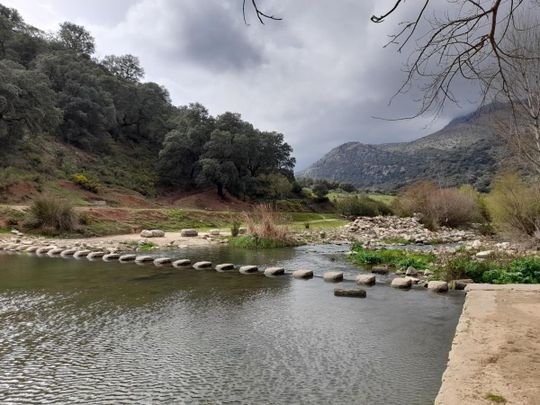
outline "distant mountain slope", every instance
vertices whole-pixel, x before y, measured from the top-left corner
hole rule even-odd
[[[469,183],[480,189],[488,188],[493,175],[498,169],[501,162],[506,158],[507,148],[501,138],[495,135],[495,122],[499,119],[504,119],[508,112],[504,107],[491,105],[481,108],[473,113],[454,119],[444,128],[434,133],[411,142],[371,145],[354,142],[345,143],[333,149],[310,167],[299,174],[301,176],[350,182],[358,187],[383,190],[392,190],[420,180],[432,180],[446,186]]]

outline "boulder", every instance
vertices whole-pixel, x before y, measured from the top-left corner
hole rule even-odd
[[[163,266],[168,265],[172,263],[172,259],[167,257],[161,257],[163,258],[158,258],[153,261],[154,265],[159,266]]]
[[[116,253],[110,253],[108,254],[107,254],[102,257],[103,261],[111,261],[118,260],[121,256],[120,254]]]
[[[63,258],[71,257],[72,256],[77,252],[77,249],[73,248],[69,248],[64,250],[63,250],[60,255]]]
[[[91,252],[91,250],[86,250],[80,250],[76,251],[73,255],[74,258],[80,258],[88,256]]]
[[[25,249],[25,252],[30,253],[34,253],[38,248],[37,246],[30,246]]]
[[[376,276],[373,274],[361,274],[356,277],[356,283],[360,285],[374,285],[376,282]]]
[[[241,235],[243,235],[247,233],[247,229],[243,227],[240,227],[238,230],[238,234]]]
[[[191,260],[187,259],[181,259],[177,260],[172,263],[173,267],[177,268],[182,267],[187,267],[191,266]]]
[[[380,274],[384,275],[389,273],[388,267],[384,266],[373,266],[371,270],[372,273],[376,274]]]
[[[36,250],[36,254],[39,255],[47,254],[50,250],[54,249],[54,247],[49,246],[47,247],[41,247]],[[13,248],[13,245],[10,245],[5,249],[9,250]]]
[[[323,278],[326,281],[335,282],[342,281],[344,276],[344,273],[340,271],[330,271],[324,273]]]
[[[209,231],[209,235],[214,236],[219,236],[220,234],[220,230],[218,229],[213,229]]]
[[[212,268],[212,263],[209,261],[202,261],[198,262],[197,261],[194,265],[193,263],[193,268],[197,270],[210,269]]]
[[[267,276],[273,276],[284,275],[285,273],[285,271],[283,267],[269,267],[264,270],[264,274]]]
[[[241,266],[239,270],[240,273],[243,274],[253,274],[258,273],[258,267],[254,265],[247,265],[245,266]]]
[[[145,230],[141,231],[140,236],[144,238],[163,237],[165,236],[165,232],[161,230],[155,229],[153,230]]]
[[[456,290],[464,290],[467,285],[470,284],[474,283],[475,282],[471,279],[461,279],[457,280],[453,280],[451,283],[453,289],[454,288]]]
[[[397,277],[399,278],[394,278],[391,283],[392,288],[406,289],[410,288],[412,284],[412,281],[408,278],[403,278]]]
[[[235,268],[234,264],[230,263],[224,263],[222,264],[218,264],[215,269],[215,270],[219,272],[223,272],[228,271],[236,269]]]
[[[475,256],[475,257],[480,258],[487,258],[493,255],[494,252],[491,250],[485,250],[487,251],[482,251],[477,253]]]
[[[88,260],[92,260],[101,259],[106,253],[102,251],[95,251],[88,254],[87,257]]]
[[[415,268],[411,266],[409,266],[406,271],[405,274],[405,275],[410,276],[417,276],[418,274],[418,270]]]
[[[146,263],[154,261],[155,257],[147,255],[140,255],[135,258],[135,262],[138,264]]]
[[[365,290],[356,288],[354,289],[347,289],[337,288],[335,289],[334,290],[334,295],[340,297],[352,297],[365,298],[367,294]]]
[[[124,263],[130,262],[134,262],[137,256],[138,255],[132,254],[124,254],[119,257],[119,262]]]
[[[427,289],[437,292],[447,292],[448,290],[448,283],[444,281],[429,281],[427,285]]]
[[[418,284],[420,281],[420,279],[415,277],[407,276],[405,278],[410,280],[412,284]]]
[[[293,277],[297,279],[308,279],[313,278],[313,271],[311,270],[297,270],[293,272]]]
[[[198,236],[198,234],[197,230],[193,229],[182,229],[181,232],[181,236],[184,237],[194,237]]]

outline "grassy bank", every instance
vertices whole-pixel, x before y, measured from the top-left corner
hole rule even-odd
[[[417,269],[426,269],[437,260],[435,255],[431,253],[422,253],[396,249],[385,249],[373,250],[357,246],[353,248],[351,258],[354,263],[361,265],[385,265],[396,268],[406,268],[410,266],[414,267]]]

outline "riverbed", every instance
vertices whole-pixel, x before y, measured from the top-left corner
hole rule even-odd
[[[327,270],[344,271],[346,279],[352,280],[361,270],[351,265],[344,256],[347,246],[308,246],[292,249],[249,251],[213,246],[166,252],[169,256],[243,264],[280,265],[289,270],[308,268],[314,270],[316,277],[311,280],[296,280],[289,276],[270,278],[260,275],[246,275],[164,267],[30,256],[21,254],[0,254],[0,402],[118,403],[341,404],[431,404],[436,397],[463,302],[463,294],[458,292],[441,295],[422,290],[399,291],[386,286],[384,277],[374,287],[367,287],[366,299],[333,297],[334,284],[325,282],[319,277]],[[345,280],[340,286],[354,287],[353,282]]]

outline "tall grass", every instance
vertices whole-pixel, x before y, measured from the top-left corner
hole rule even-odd
[[[77,227],[77,217],[71,204],[67,201],[46,197],[41,197],[34,200],[31,205],[29,211],[28,218],[25,224],[27,228],[39,230],[44,233],[55,234],[75,231]]]

